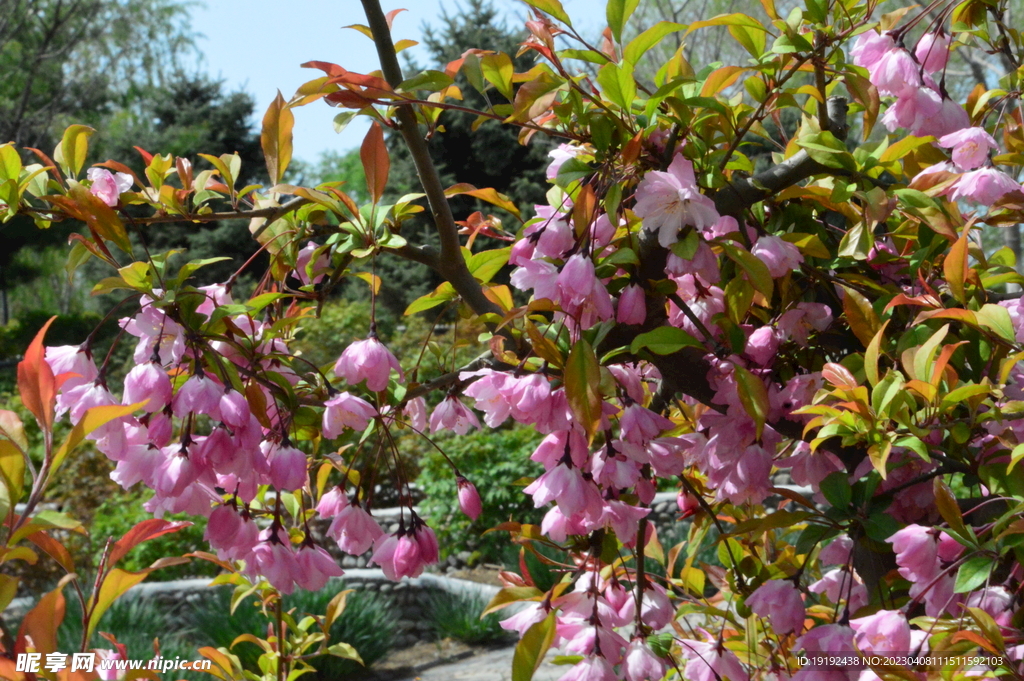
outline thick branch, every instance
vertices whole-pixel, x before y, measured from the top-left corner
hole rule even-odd
[[[483,290],[468,269],[462,254],[458,230],[437,171],[430,157],[426,141],[420,133],[413,109],[409,106],[397,106],[396,111],[400,131],[409,150],[433,215],[441,246],[438,261],[437,269],[452,285],[462,298],[476,314],[501,313],[500,309],[484,295]],[[394,89],[404,80],[386,18],[380,6],[379,0],[361,0],[376,46],[384,77]]]

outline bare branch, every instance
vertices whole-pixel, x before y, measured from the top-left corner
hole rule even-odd
[[[491,313],[500,314],[501,309],[486,297],[480,285],[469,271],[462,254],[458,230],[444,191],[439,175],[430,157],[426,142],[420,132],[414,111],[410,106],[397,106],[396,111],[400,131],[413,159],[420,182],[426,194],[440,240],[440,251],[436,270],[448,280],[471,309],[479,315]],[[384,77],[394,89],[404,80],[386,18],[380,6],[379,0],[361,0],[379,57]]]

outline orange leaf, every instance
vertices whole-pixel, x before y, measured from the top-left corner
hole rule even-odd
[[[74,563],[72,557],[64,545],[60,542],[53,538],[44,531],[40,530],[28,536],[27,539],[37,546],[55,560],[69,573],[74,573]]]
[[[25,652],[28,638],[32,640],[35,650],[42,653],[57,652],[57,631],[64,618],[65,610],[65,601],[62,591],[64,584],[63,581],[57,588],[44,595],[38,602],[34,608],[25,615],[20,628],[15,646],[17,652]]]
[[[52,425],[55,405],[56,385],[54,374],[44,358],[45,350],[42,340],[56,316],[49,319],[39,331],[25,353],[24,358],[17,366],[17,381],[22,400],[26,408],[33,414],[43,430],[48,431]]]
[[[963,305],[966,301],[964,284],[967,277],[968,265],[968,237],[970,230],[969,225],[952,247],[943,264],[944,274],[950,289],[956,299]]]
[[[108,564],[113,566],[133,548],[139,544],[166,534],[173,533],[191,525],[191,522],[172,522],[155,518],[150,518],[137,524],[120,538],[112,547],[109,555]]]
[[[822,370],[822,374],[823,378],[834,385],[839,388],[850,390],[858,386],[856,379],[850,371],[844,366],[834,363],[826,363]]]
[[[368,190],[374,203],[378,203],[386,187],[390,166],[390,162],[381,126],[375,122],[367,133],[360,150],[360,156],[364,170]]]

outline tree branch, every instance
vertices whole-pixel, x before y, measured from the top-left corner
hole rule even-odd
[[[426,194],[440,240],[440,248],[437,265],[438,272],[449,281],[462,298],[476,314],[482,315],[490,313],[501,314],[501,309],[485,296],[482,288],[469,271],[462,254],[458,230],[437,171],[431,159],[426,141],[420,133],[415,113],[411,106],[397,106],[395,112],[401,133],[413,159],[420,182]],[[397,88],[404,80],[386,18],[380,6],[379,0],[361,0],[374,41],[384,77],[393,88]]]

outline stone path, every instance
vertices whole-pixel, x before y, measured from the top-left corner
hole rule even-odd
[[[462,660],[429,668],[415,675],[401,678],[400,681],[510,681],[514,647],[510,647],[491,651]],[[534,681],[556,681],[568,671],[570,667],[544,662],[533,677]]]

